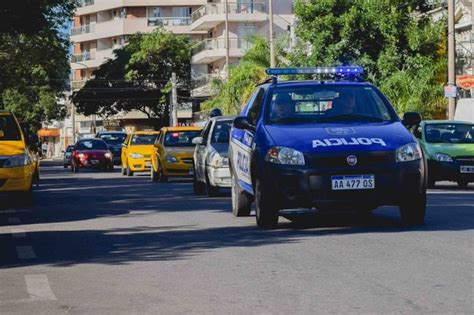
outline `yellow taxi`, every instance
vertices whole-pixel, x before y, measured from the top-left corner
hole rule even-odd
[[[151,178],[154,182],[159,180],[163,182],[167,181],[169,177],[188,177],[193,175],[193,156],[195,145],[191,142],[194,138],[199,136],[203,128],[193,127],[166,127],[161,129],[161,133],[156,142],[154,148],[155,148],[154,153],[152,156],[152,163]]]
[[[18,122],[13,113],[8,111],[0,111],[0,193],[5,192],[10,193],[14,192],[20,194],[22,198],[32,198],[32,192],[33,184],[39,180],[39,165],[38,160],[28,147],[27,142]]]
[[[154,151],[154,144],[160,132],[158,131],[137,131],[127,136],[127,137],[122,145],[121,159],[122,163],[122,175],[132,176],[136,172],[143,172],[150,171],[151,167],[151,157]]]

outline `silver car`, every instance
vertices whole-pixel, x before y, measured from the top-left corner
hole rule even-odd
[[[235,116],[219,116],[211,119],[207,124],[203,130],[201,136],[193,139],[193,143],[196,144],[194,155],[194,175],[193,186],[195,194],[205,194],[206,190],[209,196],[216,196],[219,192],[219,188],[227,188],[231,187],[230,173],[229,169],[228,152],[230,135],[230,131]]]
[[[73,149],[74,149],[74,145],[69,145],[64,152],[63,160],[64,168],[68,168],[69,164],[70,166],[70,161]]]

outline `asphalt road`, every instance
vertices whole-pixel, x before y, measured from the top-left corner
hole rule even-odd
[[[218,198],[195,197],[189,180],[179,180],[163,184],[150,182],[148,176],[122,177],[118,171],[111,173],[86,172],[73,174],[59,167],[45,166],[42,171],[41,187],[35,191],[35,204],[31,206],[13,203],[6,196],[0,197],[0,314],[54,314],[59,313],[120,314],[145,313],[163,314],[188,313],[212,314],[419,313],[474,313],[474,299],[474,184],[466,190],[459,190],[453,185],[446,183],[429,193],[426,225],[407,229],[399,225],[398,209],[389,207],[378,209],[371,217],[361,220],[351,214],[322,214],[299,216],[295,222],[282,218],[277,230],[258,230],[253,217],[235,218],[231,215],[229,193],[225,192]]]

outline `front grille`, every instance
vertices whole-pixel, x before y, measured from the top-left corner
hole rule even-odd
[[[145,160],[146,159],[150,159],[151,157],[151,155],[144,155]]]
[[[348,167],[347,157],[351,155],[355,156],[357,159],[357,164],[354,166],[379,166],[388,165],[395,162],[395,155],[391,152],[372,152],[368,153],[354,153],[356,154],[346,153],[329,154],[321,155],[313,155],[309,156],[312,166],[317,167]]]
[[[191,164],[193,164],[193,159],[191,158],[183,158],[185,159],[181,159],[184,163]]]
[[[470,164],[474,164],[474,156],[459,156],[455,158],[458,162],[466,163]]]

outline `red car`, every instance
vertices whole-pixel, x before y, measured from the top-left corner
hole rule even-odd
[[[113,155],[109,147],[103,140],[99,139],[82,139],[76,143],[72,153],[71,160],[71,171],[77,173],[82,168],[91,168],[100,169],[105,171],[109,170],[113,170]]]

